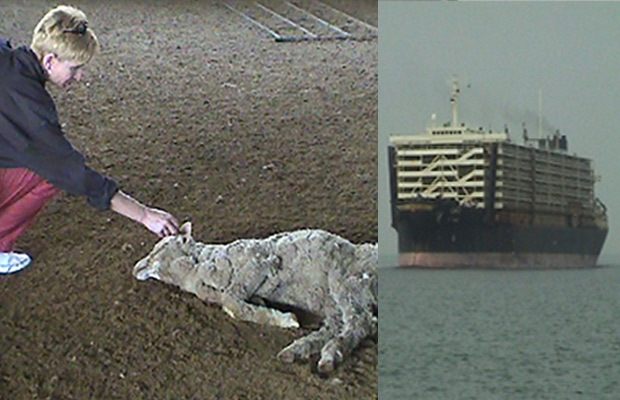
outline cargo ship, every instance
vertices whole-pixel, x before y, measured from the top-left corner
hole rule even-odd
[[[522,144],[512,142],[507,126],[500,132],[458,124],[457,107],[459,88],[455,79],[450,100],[452,107],[452,121],[437,127],[434,120],[423,134],[391,136],[388,151],[392,225],[398,235],[399,266],[439,268],[553,269],[558,268],[588,268],[595,267],[608,231],[607,213],[604,204],[595,196],[594,187],[597,180],[590,159],[568,153],[568,139],[558,131],[543,137],[539,126],[538,138],[529,138],[524,125]]]

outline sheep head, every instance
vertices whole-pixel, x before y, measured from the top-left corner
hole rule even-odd
[[[133,270],[133,275],[139,280],[145,280],[150,278],[154,278],[169,283],[176,283],[179,278],[187,274],[194,265],[193,259],[191,253],[195,243],[191,235],[191,222],[186,222],[180,227],[178,235],[165,237],[156,244],[150,254],[136,263]]]

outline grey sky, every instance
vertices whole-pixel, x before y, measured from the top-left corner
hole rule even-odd
[[[531,137],[538,132],[538,91],[542,89],[542,108],[546,127],[558,129],[569,137],[569,151],[594,159],[596,174],[603,177],[596,187],[597,195],[607,206],[611,230],[603,251],[604,256],[619,254],[620,178],[620,2],[436,2],[380,1],[379,5],[379,235],[380,253],[396,254],[396,233],[390,226],[389,197],[386,154],[389,134],[421,134],[430,121],[431,114],[436,113],[438,122],[446,122],[451,119],[450,94],[452,76],[458,74],[462,89],[459,101],[459,122],[502,131],[505,123],[509,126],[512,140],[521,143],[523,121]]]

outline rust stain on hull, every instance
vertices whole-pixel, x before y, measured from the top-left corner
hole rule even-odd
[[[399,254],[399,267],[409,267],[447,269],[457,268],[482,269],[564,269],[591,268],[595,267],[598,257],[597,255],[527,253],[523,254],[511,253],[439,253],[411,252]]]

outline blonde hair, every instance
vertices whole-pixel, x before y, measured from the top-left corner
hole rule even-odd
[[[58,6],[50,11],[42,18],[34,29],[31,47],[41,61],[46,54],[54,54],[63,61],[71,61],[79,64],[83,64],[88,62],[98,50],[99,46],[97,39],[94,33],[88,26],[88,22],[86,16],[82,11],[70,6]]]

